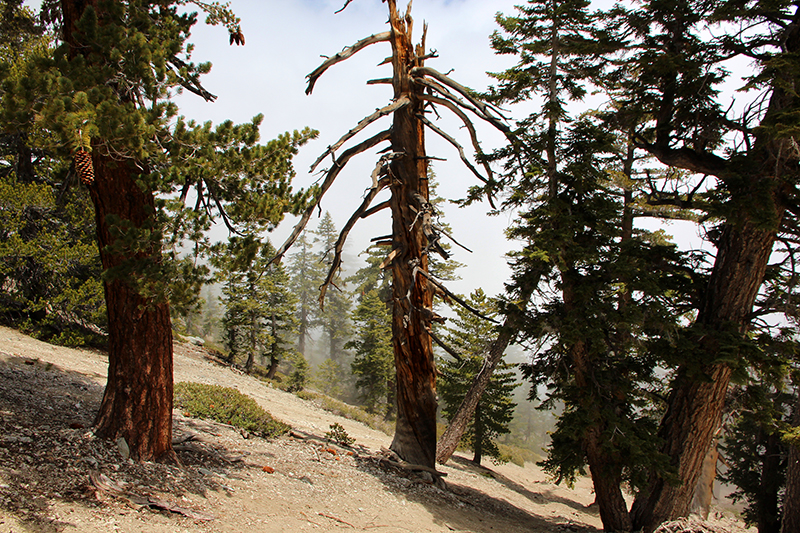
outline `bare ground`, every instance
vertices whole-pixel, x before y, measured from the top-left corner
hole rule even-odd
[[[90,428],[101,398],[106,374],[106,357],[103,353],[52,346],[0,326],[0,532],[140,532],[144,533],[223,532],[373,531],[378,533],[415,532],[595,533],[602,529],[588,478],[580,479],[573,489],[552,485],[537,466],[495,465],[480,468],[458,455],[440,470],[447,474],[445,489],[433,485],[421,476],[380,462],[380,450],[391,442],[390,436],[329,412],[217,363],[200,348],[176,343],[175,356],[175,381],[191,381],[233,387],[254,398],[268,411],[294,428],[293,435],[269,441],[241,433],[225,425],[174,414],[176,449],[183,467],[127,461],[115,443],[96,439]],[[337,422],[356,440],[352,449],[325,443],[325,433]],[[719,513],[706,530],[743,532],[741,524]]]

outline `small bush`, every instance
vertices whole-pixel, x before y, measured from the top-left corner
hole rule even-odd
[[[331,430],[325,434],[326,439],[342,446],[350,447],[355,442],[355,438],[349,436],[344,427],[337,423],[335,423],[330,425]]]
[[[251,398],[232,388],[189,382],[175,383],[174,394],[176,406],[186,411],[193,417],[215,420],[266,438],[275,437],[287,432],[290,427],[274,418]]]

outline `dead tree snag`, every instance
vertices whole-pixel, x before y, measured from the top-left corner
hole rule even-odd
[[[373,80],[372,84],[392,84],[394,92],[392,102],[366,117],[325,151],[312,166],[312,170],[330,155],[333,160],[314,202],[308,207],[286,242],[278,251],[276,260],[282,257],[300,234],[325,193],[350,159],[357,154],[384,143],[389,143],[371,176],[371,185],[361,205],[345,225],[335,246],[329,275],[321,290],[321,303],[334,274],[341,264],[341,252],[345,239],[356,222],[387,207],[392,211],[391,252],[383,264],[393,272],[393,307],[392,324],[397,382],[398,419],[392,449],[405,461],[434,469],[436,446],[436,381],[430,330],[431,322],[441,319],[432,311],[434,291],[441,284],[433,283],[428,270],[428,255],[431,250],[439,252],[438,241],[445,234],[431,222],[434,211],[429,201],[428,178],[428,157],[425,150],[425,127],[452,143],[472,173],[489,186],[494,182],[489,164],[482,164],[487,175],[482,175],[466,156],[460,144],[425,117],[432,107],[439,106],[453,111],[465,124],[476,152],[481,153],[474,127],[467,112],[510,134],[501,113],[474,98],[469,90],[442,74],[424,65],[426,59],[435,56],[425,52],[425,27],[420,44],[415,46],[412,41],[413,21],[410,15],[411,2],[403,15],[398,10],[396,0],[388,0],[390,31],[369,36],[329,58],[309,75],[306,93],[310,95],[318,78],[329,68],[371,45],[388,41],[391,46],[392,77]],[[337,157],[336,152],[368,125],[391,113],[393,122],[390,128],[344,151]],[[388,200],[371,208],[372,201],[385,189],[391,194]]]

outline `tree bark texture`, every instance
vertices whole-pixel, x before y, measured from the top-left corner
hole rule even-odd
[[[584,391],[584,400],[580,408],[587,412],[587,418],[595,422],[586,429],[583,439],[583,448],[590,471],[602,523],[605,531],[612,532],[631,532],[632,524],[627,505],[622,494],[622,465],[619,459],[614,457],[604,446],[602,435],[606,425],[602,416],[599,412],[603,398],[593,390],[592,362],[586,341],[578,341],[570,349],[576,385]],[[576,309],[574,293],[574,280],[569,276],[562,276],[564,304],[567,314],[574,313]]]
[[[607,453],[602,450],[599,428],[594,427],[587,432],[584,445],[591,476],[602,523],[605,532],[626,532],[631,531],[632,525],[627,505],[622,493],[622,469],[620,465],[608,461]]]
[[[134,459],[143,460],[175,459],[172,444],[173,368],[172,333],[168,303],[148,301],[123,279],[103,282],[109,325],[109,351],[108,380],[95,425],[96,434],[103,438],[124,438]],[[92,154],[95,180],[89,187],[95,210],[98,243],[103,268],[107,270],[130,260],[160,262],[161,249],[154,245],[132,257],[122,257],[111,254],[106,248],[115,242],[107,217],[113,215],[137,228],[148,222],[155,210],[154,195],[149,191],[143,191],[136,182],[139,172],[132,160],[116,160],[103,153],[103,148],[96,146]],[[71,58],[84,53],[88,47],[81,44],[75,28],[87,6],[97,4],[97,0],[61,0],[64,40],[69,45]]]
[[[123,436],[131,451],[131,457],[142,461],[172,459],[173,357],[171,322],[168,303],[148,301],[123,279],[104,282],[109,328],[109,356],[108,379],[100,409],[95,422],[96,433],[103,438],[117,439]],[[105,248],[113,242],[106,216],[115,215],[137,227],[145,223],[154,211],[154,199],[152,194],[141,190],[135,180],[136,176],[132,162],[119,162],[94,152],[95,182],[89,187],[94,205],[101,260],[105,270],[119,265],[130,258],[115,256],[108,253]],[[134,259],[140,260],[161,261],[160,249],[151,249]]]
[[[693,339],[699,361],[703,361],[698,374],[686,365],[679,368],[668,401],[667,410],[658,432],[664,443],[662,450],[668,457],[677,475],[677,483],[669,483],[661,472],[653,472],[648,487],[638,495],[631,510],[634,528],[649,532],[666,520],[676,519],[687,515],[704,460],[720,421],[732,369],[725,362],[715,362],[720,350],[719,337],[733,327],[741,333],[745,333],[758,289],[762,282],[775,237],[775,231],[761,229],[748,220],[740,225],[727,224],[724,228],[718,246],[718,253],[701,308],[696,321],[703,329],[702,337]]]
[[[726,160],[709,152],[697,152],[687,148],[673,149],[674,94],[664,91],[662,111],[657,120],[657,141],[647,149],[665,164],[681,167],[693,172],[711,174],[723,181],[731,197],[730,213],[722,227],[714,267],[707,286],[704,291],[695,325],[699,331],[691,341],[696,348],[697,362],[679,367],[659,433],[664,443],[662,450],[668,457],[678,476],[677,483],[667,483],[662,473],[652,471],[648,487],[638,495],[632,509],[634,528],[652,532],[661,522],[687,515],[693,491],[719,421],[732,371],[728,364],[719,360],[721,338],[734,332],[746,333],[757,292],[762,283],[777,231],[781,227],[786,207],[784,199],[794,195],[793,189],[798,177],[798,158],[794,140],[781,132],[787,114],[795,113],[800,104],[796,91],[798,73],[793,69],[779,69],[771,83],[771,93],[767,109],[748,151]],[[786,57],[800,51],[800,21],[796,15],[776,39]],[[675,43],[683,38],[679,30]]]
[[[783,502],[781,528],[780,533],[792,533],[800,531],[800,443],[796,442],[789,445],[788,461],[785,486],[785,493]],[[800,393],[798,393],[797,403],[793,417],[793,426],[796,428],[800,427]]]
[[[391,449],[406,461],[434,468],[435,464],[436,440],[436,412],[437,408],[435,372],[431,339],[426,329],[426,318],[432,307],[432,292],[425,277],[417,274],[417,269],[427,272],[428,262],[426,249],[427,241],[423,228],[429,216],[427,170],[423,124],[419,117],[423,115],[422,87],[414,85],[409,74],[411,68],[421,65],[411,40],[412,20],[408,14],[404,17],[398,13],[395,0],[388,0],[390,15],[394,94],[395,100],[405,96],[411,103],[395,111],[391,139],[392,151],[404,155],[394,159],[389,168],[393,238],[393,249],[399,251],[392,264],[393,315],[392,319],[393,343],[397,380],[397,416],[396,429]]]

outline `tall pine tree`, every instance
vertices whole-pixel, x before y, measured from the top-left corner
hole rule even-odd
[[[19,131],[31,132],[35,124],[47,128],[47,147],[60,155],[73,158],[94,204],[97,236],[103,269],[109,329],[109,378],[95,426],[99,436],[127,441],[133,457],[142,460],[174,457],[171,444],[172,386],[172,341],[169,304],[192,299],[201,279],[190,260],[181,259],[183,238],[200,241],[215,214],[232,225],[248,219],[275,225],[287,211],[300,209],[304,197],[291,193],[291,158],[313,132],[288,134],[266,145],[258,145],[260,116],[248,125],[199,125],[180,119],[171,96],[181,88],[213,101],[213,95],[200,85],[199,78],[210,66],[191,64],[188,38],[197,16],[184,8],[190,1],[156,1],[65,0],[47,2],[48,13],[60,12],[58,46],[53,54],[27,66],[14,84],[4,86],[3,105],[8,121]],[[196,3],[209,11],[208,22],[226,25],[234,42],[244,42],[237,18],[219,4]],[[196,206],[185,205],[193,188]]]

